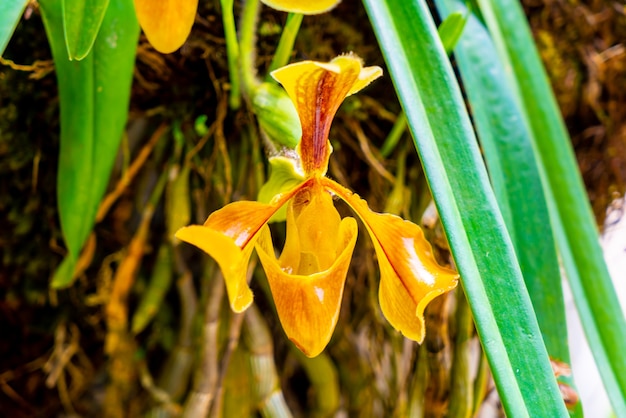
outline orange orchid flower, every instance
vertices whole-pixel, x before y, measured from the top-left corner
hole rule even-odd
[[[336,6],[341,0],[264,0],[260,0],[265,4],[277,10],[288,12],[306,14],[317,14],[327,12]]]
[[[198,0],[134,0],[136,14],[140,25],[152,46],[158,51],[164,53],[170,53],[175,51],[181,47],[189,35],[196,16],[198,4]]]
[[[411,339],[421,343],[424,337],[424,309],[431,300],[456,286],[458,275],[452,270],[439,266],[433,256],[431,247],[418,226],[394,215],[374,213],[359,196],[325,176],[331,149],[328,136],[332,119],[345,97],[360,90],[383,73],[379,67],[363,67],[360,59],[353,55],[344,55],[325,63],[306,61],[286,66],[273,72],[272,76],[281,83],[295,104],[302,126],[302,137],[297,150],[300,157],[301,181],[289,190],[276,195],[269,204],[247,201],[231,203],[211,214],[203,225],[192,225],[181,229],[175,234],[178,238],[202,249],[216,260],[223,273],[231,306],[235,312],[242,312],[252,303],[253,297],[246,281],[246,268],[254,247],[266,273],[281,323],[288,337],[309,357],[317,356],[329,342],[337,322],[346,276],[357,236],[357,223],[353,217],[341,218],[333,204],[333,195],[343,199],[363,222],[373,241],[380,268],[379,300],[383,313],[392,326]],[[280,258],[275,257],[268,221],[283,205],[287,205],[287,238]]]

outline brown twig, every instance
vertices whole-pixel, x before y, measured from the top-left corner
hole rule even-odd
[[[112,191],[105,197],[101,203],[96,216],[96,222],[102,221],[111,207],[132,181],[144,164],[157,142],[161,137],[168,126],[162,123],[153,134],[148,142],[142,148],[133,162],[116,185],[113,191]]]

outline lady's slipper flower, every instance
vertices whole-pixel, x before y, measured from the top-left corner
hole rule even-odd
[[[357,236],[357,225],[354,217],[341,218],[333,204],[333,195],[343,199],[363,222],[373,242],[380,269],[379,300],[383,313],[392,326],[409,338],[419,342],[424,338],[424,309],[431,300],[456,286],[458,275],[453,271],[438,265],[433,256],[431,247],[418,226],[394,215],[374,213],[359,196],[325,176],[331,149],[328,137],[332,119],[344,98],[360,90],[383,73],[379,67],[362,67],[361,60],[353,55],[344,55],[326,63],[306,61],[286,66],[273,72],[273,77],[281,83],[295,104],[302,126],[302,137],[298,146],[302,175],[301,181],[287,191],[276,195],[269,204],[245,201],[232,203],[210,215],[204,225],[194,225],[180,229],[175,236],[197,246],[215,258],[223,273],[231,306],[234,311],[241,312],[251,304],[253,296],[246,280],[246,268],[254,247],[257,252],[268,279],[280,320],[287,335],[305,354],[312,357],[320,353],[329,342],[337,321],[347,272]],[[283,205],[287,205],[287,236],[282,254],[276,258],[267,222]]]
[[[135,10],[139,23],[150,43],[158,51],[164,53],[170,53],[175,51],[180,48],[188,37],[195,19],[198,5],[198,0],[134,0]]]

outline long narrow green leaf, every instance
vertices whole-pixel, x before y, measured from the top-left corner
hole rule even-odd
[[[421,1],[389,0],[363,0],[380,43],[405,112],[462,279],[483,345],[507,415],[514,417],[548,417],[567,416],[548,358],[515,255],[502,218],[498,210],[457,83],[425,3]]]
[[[486,29],[473,13],[469,18],[466,29],[455,51],[455,56],[471,106],[473,117],[481,142],[498,202],[513,242],[527,288],[529,292],[547,350],[552,359],[570,364],[567,330],[564,326],[566,319],[560,273],[554,237],[550,226],[549,214],[533,149],[530,135],[493,43]],[[435,2],[442,15],[468,12],[464,4],[457,0],[439,0]],[[566,383],[573,386],[573,379],[563,377]]]
[[[67,50],[70,60],[81,60],[87,56],[95,42],[97,36],[110,0],[62,0],[63,25]],[[134,14],[134,8],[129,12]]]
[[[105,191],[126,121],[139,27],[134,14],[132,0],[112,0],[109,6],[91,53],[80,62],[69,61],[64,39],[61,0],[42,0],[40,4],[44,23],[55,61],[60,101],[61,137],[57,191],[61,225],[69,252],[68,259],[54,277],[52,285],[59,287],[68,285],[72,279],[73,266],[87,237],[93,226],[98,206]]]
[[[623,353],[626,342],[626,323],[612,284],[599,244],[597,230],[570,142],[555,99],[536,49],[521,6],[517,0],[501,0],[493,1],[479,0],[482,13],[503,58],[510,64],[527,124],[531,127],[533,141],[545,180],[545,187],[558,246],[584,329],[616,415],[626,417],[626,357]]]
[[[20,19],[28,1],[29,0],[5,0],[0,3],[0,56],[2,56],[7,45]]]

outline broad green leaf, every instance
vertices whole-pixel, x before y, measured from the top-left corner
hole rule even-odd
[[[459,88],[427,7],[424,1],[388,0],[364,0],[367,9],[409,123],[420,158],[447,235],[491,370],[506,413],[512,417],[558,417],[567,415],[548,357],[511,241],[496,203]]]
[[[0,56],[2,56],[7,45],[14,32],[17,25],[28,2],[28,0],[3,0],[0,4]]]
[[[63,25],[68,55],[70,60],[81,60],[87,56],[95,42],[110,0],[62,0]]]
[[[557,244],[574,297],[585,332],[616,416],[626,416],[626,357],[623,352],[626,345],[626,322],[614,289],[599,243],[597,229],[568,135],[537,51],[521,5],[516,0],[502,0],[490,1],[478,0],[482,13],[502,58],[508,64],[511,81],[515,86],[525,119],[532,132],[533,146],[537,153],[551,216],[552,225],[557,239]]]
[[[529,292],[547,350],[552,359],[570,364],[565,311],[558,259],[547,206],[529,132],[492,41],[485,27],[475,15],[470,15],[465,31],[455,49],[455,56],[472,110],[473,119],[481,142],[485,158],[498,203],[514,245],[527,288]],[[465,5],[457,0],[437,0],[437,6],[444,17],[448,12],[467,13]],[[562,379],[571,386],[574,380]]]
[[[61,225],[70,258],[54,276],[52,286],[59,287],[70,285],[72,277],[73,266],[94,224],[96,212],[106,189],[127,118],[131,81],[139,29],[134,13],[131,0],[111,0],[92,50],[81,62],[69,61],[65,46],[61,0],[42,0],[40,4],[44,23],[54,58],[59,89],[61,132],[59,164],[57,182],[57,193]]]

